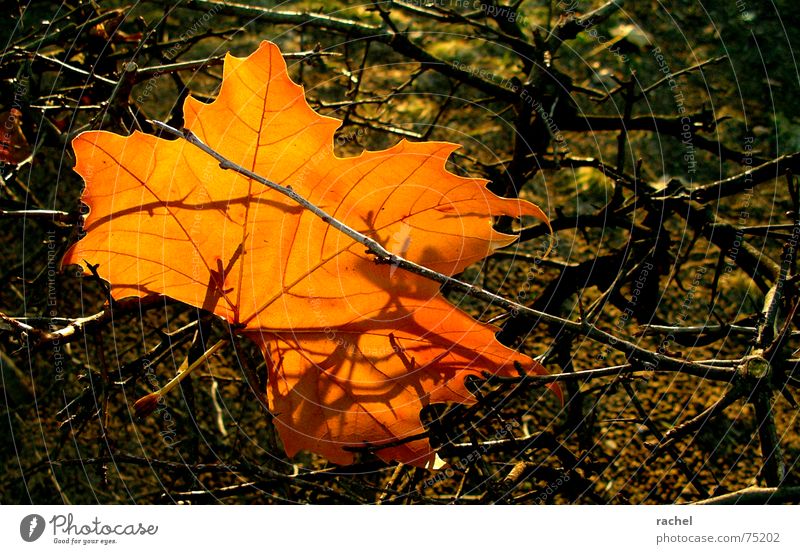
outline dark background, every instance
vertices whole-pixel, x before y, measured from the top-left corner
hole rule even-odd
[[[797,301],[794,257],[787,247],[797,225],[798,73],[791,40],[798,32],[798,11],[788,2],[626,2],[617,10],[597,2],[333,2],[250,2],[237,9],[210,1],[120,2],[10,3],[0,28],[0,115],[7,130],[0,187],[0,283],[2,398],[0,501],[7,503],[299,502],[398,503],[691,503],[756,486],[760,495],[741,495],[740,501],[799,500],[797,410]],[[436,406],[426,414],[432,439],[457,470],[443,475],[383,464],[365,452],[354,467],[338,468],[309,453],[287,460],[262,403],[264,361],[245,341],[187,380],[160,412],[137,420],[131,404],[169,379],[192,346],[198,321],[209,338],[226,330],[193,308],[166,301],[151,307],[125,304],[108,311],[103,283],[56,270],[63,252],[79,235],[81,179],[74,173],[70,140],[83,129],[153,132],[146,119],[157,118],[178,126],[185,95],[212,98],[221,78],[221,54],[247,55],[264,39],[274,40],[289,57],[290,72],[317,111],[343,120],[335,147],[341,156],[386,147],[400,140],[449,140],[463,145],[450,164],[454,172],[489,178],[494,191],[538,202],[554,221],[554,239],[539,225],[522,230],[520,243],[465,271],[464,278],[548,313],[584,321],[641,347],[642,354],[549,324],[512,317],[499,320],[501,340],[543,360],[552,374],[625,366],[619,373],[564,378],[564,407],[533,384],[484,384],[479,409],[466,418],[447,419]],[[704,379],[687,367],[660,365],[658,355],[689,361],[717,359],[731,378]],[[500,308],[451,295],[484,321],[504,314]],[[743,356],[756,354],[770,365],[766,377],[755,376]],[[759,167],[750,185],[715,182]],[[58,341],[44,333],[72,325],[76,333]],[[658,82],[666,73],[677,74],[672,89]],[[646,285],[636,287],[643,268],[651,268]],[[689,140],[682,136],[684,114],[690,122]],[[173,333],[173,347],[166,348],[165,332]],[[515,438],[496,440],[509,427]]]

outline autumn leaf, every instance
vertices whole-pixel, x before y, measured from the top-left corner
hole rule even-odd
[[[494,327],[479,322],[445,300],[436,283],[390,264],[377,264],[364,247],[281,194],[235,172],[222,169],[214,158],[183,140],[167,140],[138,132],[126,137],[94,130],[75,138],[76,170],[87,183],[81,200],[91,209],[83,222],[86,234],[66,255],[65,264],[90,262],[110,284],[114,298],[160,294],[215,313],[235,326],[262,349],[268,365],[268,401],[288,456],[305,449],[340,464],[352,463],[354,450],[370,445],[381,458],[430,467],[437,458],[426,438],[408,439],[423,432],[419,410],[432,402],[475,402],[463,383],[468,375],[516,375],[515,361],[531,372],[544,372],[539,363],[496,342]],[[341,121],[316,114],[306,102],[302,88],[290,81],[280,50],[266,41],[248,58],[226,57],[219,97],[209,105],[189,97],[184,106],[185,127],[232,162],[290,188],[343,223],[372,238],[392,252],[446,275],[454,275],[515,238],[492,229],[493,216],[547,218],[539,208],[523,200],[499,198],[486,189],[486,180],[458,177],[444,167],[456,144],[403,141],[388,149],[340,159],[333,152],[334,134]]]

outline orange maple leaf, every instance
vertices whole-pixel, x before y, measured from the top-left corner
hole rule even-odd
[[[81,200],[91,209],[84,219],[85,236],[67,252],[65,263],[91,262],[110,284],[115,298],[160,294],[212,312],[232,323],[262,348],[268,367],[268,398],[285,450],[290,457],[302,449],[316,452],[339,464],[352,463],[354,449],[372,446],[380,458],[429,467],[437,460],[427,439],[406,440],[424,431],[419,415],[422,407],[435,402],[475,402],[463,383],[467,375],[516,375],[514,361],[530,372],[544,372],[540,364],[496,342],[494,327],[479,322],[443,299],[437,283],[388,264],[376,264],[364,247],[281,194],[235,172],[223,170],[214,158],[183,140],[167,140],[136,132],[127,137],[100,131],[83,133],[73,141],[77,171],[87,183]],[[400,143],[388,149],[341,159],[333,153],[334,134],[341,121],[316,114],[306,102],[302,88],[291,81],[280,50],[266,41],[248,58],[226,57],[219,98],[207,105],[189,97],[184,106],[185,127],[231,161],[270,180],[289,187],[348,226],[378,241],[393,253],[450,276],[515,239],[492,229],[493,216],[547,218],[539,208],[526,201],[499,198],[486,189],[486,180],[458,177],[444,168],[456,145],[442,142]]]

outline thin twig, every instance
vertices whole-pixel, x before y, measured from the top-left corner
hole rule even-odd
[[[796,504],[800,503],[800,486],[794,486],[792,487],[751,487],[693,503],[696,505],[724,505],[747,504],[761,505],[772,504]]]
[[[731,371],[709,366],[686,360],[671,357],[642,348],[628,341],[616,337],[587,322],[576,322],[533,309],[476,286],[432,270],[394,254],[373,239],[349,227],[309,201],[292,189],[269,180],[229,160],[201,140],[188,129],[179,130],[159,121],[150,121],[153,126],[170,135],[182,138],[217,160],[221,168],[232,170],[282,194],[314,214],[324,222],[366,247],[377,258],[376,263],[389,264],[439,283],[444,286],[520,314],[534,321],[541,321],[562,326],[566,330],[582,334],[594,340],[605,344],[651,365],[649,369],[660,368],[729,381],[735,374]]]

